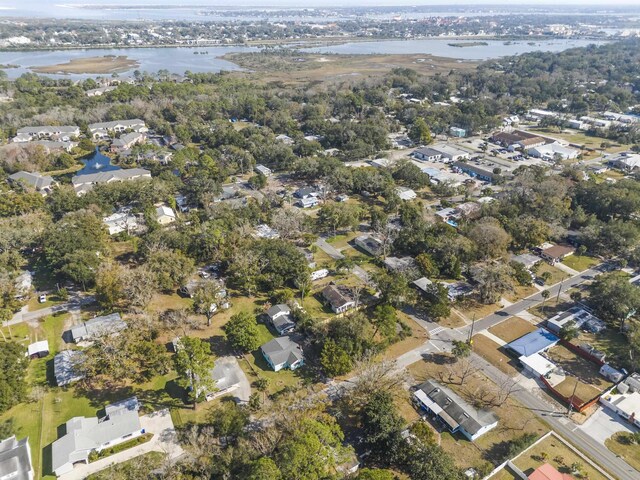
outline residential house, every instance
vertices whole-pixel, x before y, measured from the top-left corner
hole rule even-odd
[[[572,321],[576,328],[583,329],[596,333],[605,329],[607,324],[582,308],[577,306],[558,314],[547,320],[546,325],[547,329],[554,333],[559,334],[563,327],[568,326]]]
[[[95,97],[104,95],[104,94],[114,90],[118,87],[115,86],[103,86],[105,87],[101,87],[94,89],[87,90],[85,93],[87,97]]]
[[[149,131],[144,121],[140,119],[133,119],[129,120],[121,120],[106,122],[93,123],[88,125],[88,127],[94,139],[108,138],[110,133],[114,133],[116,134],[125,132],[129,130],[138,133],[145,133]]]
[[[624,152],[626,153],[621,153],[608,159],[608,164],[613,167],[628,173],[634,172],[638,168],[640,167],[640,154],[632,153],[628,153]]]
[[[534,267],[537,263],[541,262],[540,257],[536,255],[528,253],[523,253],[525,254],[515,255],[511,257],[511,261],[518,263],[524,266],[528,270]]]
[[[560,262],[567,257],[575,253],[575,248],[571,246],[567,245],[561,245],[545,244],[538,249],[539,253],[542,258],[552,265]]]
[[[463,281],[459,281],[454,283],[446,282],[441,282],[442,285],[447,289],[448,293],[448,297],[450,301],[455,301],[466,296],[467,296],[473,292],[473,287],[467,283]]]
[[[49,345],[47,340],[38,341],[30,344],[27,348],[27,354],[31,359],[42,358],[48,356],[50,351],[49,349]]]
[[[132,168],[130,169],[122,169],[96,173],[92,174],[79,175],[72,177],[72,183],[77,195],[82,195],[92,189],[97,184],[106,184],[119,181],[128,181],[146,178],[151,178],[151,174],[148,170],[140,168]]]
[[[335,285],[329,285],[322,290],[322,296],[330,306],[333,312],[337,314],[341,314],[356,306],[355,302],[347,292]]]
[[[479,218],[481,211],[481,207],[480,203],[474,202],[466,202],[459,204],[455,207],[455,211],[458,216],[463,219],[470,220]]]
[[[467,136],[467,132],[466,129],[451,126],[449,131],[451,136],[459,138],[463,138]]]
[[[69,141],[47,140],[35,140],[28,143],[27,145],[31,146],[38,145],[42,146],[47,154],[56,151],[63,150],[67,152],[71,152],[78,144],[78,142]]]
[[[259,174],[261,174],[266,177],[268,177],[272,175],[272,170],[269,168],[261,164],[259,164],[255,166],[254,171]]]
[[[288,305],[284,304],[279,304],[271,307],[265,312],[271,324],[280,336],[289,333],[294,330],[295,324],[291,316],[291,311]]]
[[[303,209],[317,207],[315,206],[319,205],[319,201],[317,197],[313,196],[309,196],[309,197],[302,198],[297,201],[296,201],[295,205]]]
[[[551,465],[547,463],[545,463],[536,469],[528,476],[528,480],[575,480],[570,474],[562,473],[557,470]]]
[[[29,127],[24,127],[17,130],[17,135],[11,140],[16,143],[29,142],[35,140],[55,140],[70,141],[71,139],[80,135],[80,130],[78,126],[33,126]]]
[[[469,404],[454,392],[448,388],[433,380],[427,380],[419,386],[413,395],[420,407],[437,418],[440,423],[452,433],[459,432],[471,441],[474,441],[498,425],[498,418],[494,413],[488,410],[479,410]]]
[[[138,222],[138,217],[132,214],[127,210],[122,210],[124,211],[117,212],[109,216],[103,218],[103,223],[107,228],[110,235],[114,235],[123,232],[130,234],[139,230],[141,226]]]
[[[433,286],[433,282],[426,277],[422,277],[412,282],[412,286],[413,284],[418,290],[421,294],[430,295],[431,293],[430,289],[432,284]]]
[[[306,186],[300,188],[293,193],[294,198],[303,199],[312,197],[316,197],[320,194],[319,193],[316,189],[316,188],[310,186]]]
[[[473,165],[466,162],[455,162],[453,165],[454,169],[464,173],[468,175],[472,178],[477,178],[482,181],[491,182],[491,183],[495,180],[498,175],[493,173],[493,170],[486,169],[477,165]]]
[[[138,413],[139,405],[136,397],[129,399],[105,407],[105,416],[101,418],[93,417],[74,417],[66,422],[66,434],[52,443],[51,450],[52,471],[58,476],[71,472],[76,464],[88,464],[90,454],[114,446],[143,435],[145,432],[141,425]]]
[[[356,246],[357,246],[369,254],[373,256],[378,256],[383,253],[383,242],[377,238],[369,235],[362,235],[355,238],[354,242]]]
[[[386,257],[384,260],[384,264],[387,269],[391,271],[405,271],[414,267],[415,267],[415,260],[411,257]]]
[[[458,227],[458,224],[461,218],[459,214],[457,213],[456,209],[451,207],[447,207],[439,210],[435,212],[436,219],[438,219],[456,228]]]
[[[283,369],[287,369],[294,370],[304,365],[304,357],[302,349],[300,345],[287,336],[284,336],[273,339],[260,347],[261,352],[267,362],[272,369],[277,372]]]
[[[295,143],[294,139],[284,134],[280,134],[275,137],[277,141],[279,141],[286,145],[292,145]]]
[[[35,478],[32,463],[31,452],[28,437],[18,441],[14,435],[10,437],[0,441],[0,480],[32,480]]]
[[[54,375],[57,386],[65,386],[83,379],[85,376],[82,365],[85,359],[85,354],[80,350],[65,350],[55,355],[54,360]]]
[[[127,328],[127,324],[122,319],[119,313],[114,313],[102,316],[98,316],[75,326],[70,329],[71,337],[73,342],[77,343],[85,341],[90,341],[102,336],[119,332]]]
[[[554,142],[555,143],[545,144],[528,149],[528,154],[534,157],[540,158],[546,161],[565,160],[573,159],[577,158],[579,154],[578,150],[561,145],[560,143]]]
[[[233,357],[217,358],[214,367],[211,371],[211,376],[214,382],[215,390],[205,394],[205,400],[210,401],[235,390],[240,386],[241,380],[237,363]]]
[[[378,168],[390,168],[393,166],[394,162],[386,158],[377,158],[379,159],[374,159],[369,161],[368,163],[373,167]]]
[[[54,180],[51,176],[44,176],[37,172],[18,171],[8,177],[9,182],[13,184],[23,184],[33,188],[44,196],[52,192],[54,187],[58,185],[58,182]]]
[[[134,145],[144,144],[146,140],[146,136],[144,134],[136,132],[132,132],[121,135],[119,138],[114,139],[111,144],[110,150],[115,153],[120,152],[131,149]]]
[[[401,200],[408,201],[417,198],[417,195],[415,191],[409,188],[400,186],[395,189],[396,193]]]
[[[270,239],[276,239],[280,237],[280,234],[274,229],[265,224],[260,224],[255,228],[253,237],[257,238]]]
[[[599,401],[607,408],[611,410],[631,424],[640,428],[640,375],[637,373],[632,373],[622,382],[617,385],[614,390],[611,390],[601,397]]]
[[[506,345],[505,348],[521,357],[528,357],[532,355],[547,351],[558,343],[560,339],[552,333],[544,329],[541,328],[522,336]]]
[[[176,214],[174,210],[166,205],[163,204],[156,207],[155,211],[156,217],[156,221],[161,225],[167,225],[172,223],[176,221]]]

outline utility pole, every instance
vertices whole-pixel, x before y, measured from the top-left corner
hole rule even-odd
[[[564,279],[560,281],[559,289],[557,295],[556,302],[556,306],[558,305],[560,294],[561,292]]]
[[[473,335],[476,317],[475,312],[472,318],[472,324],[469,335],[467,344],[468,343],[471,344],[471,340]]]
[[[573,405],[573,403],[572,403],[576,392],[579,380],[577,377],[576,380],[574,387],[573,392],[570,398],[569,405],[567,412],[567,418],[569,418],[572,411]]]

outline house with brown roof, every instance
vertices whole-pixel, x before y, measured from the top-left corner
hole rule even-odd
[[[550,245],[541,249],[539,255],[545,260],[552,265],[561,262],[565,258],[575,253],[575,248],[571,246],[567,245]]]
[[[356,306],[355,302],[347,292],[335,285],[329,285],[323,289],[322,294],[323,297],[329,305],[334,313],[339,314],[343,313]]]

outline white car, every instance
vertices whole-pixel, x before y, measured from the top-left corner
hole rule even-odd
[[[40,294],[38,298],[39,303],[45,303],[47,300],[47,295],[45,294]]]

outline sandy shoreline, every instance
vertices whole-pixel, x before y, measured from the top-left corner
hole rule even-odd
[[[105,56],[101,57],[90,57],[70,60],[70,62],[47,66],[28,67],[35,73],[62,74],[100,74],[123,73],[139,66],[138,62],[125,56]]]

